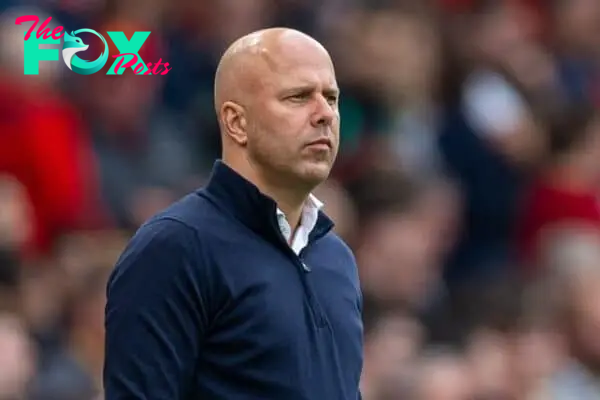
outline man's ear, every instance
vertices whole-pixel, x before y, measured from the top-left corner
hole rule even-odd
[[[247,122],[244,107],[236,103],[227,100],[221,107],[220,114],[225,134],[230,137],[233,141],[242,146],[245,146],[247,142]]]

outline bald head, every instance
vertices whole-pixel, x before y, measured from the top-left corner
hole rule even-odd
[[[215,77],[214,98],[217,115],[224,102],[231,101],[240,104],[247,104],[248,100],[258,89],[262,80],[267,79],[270,74],[284,72],[295,59],[318,53],[330,59],[327,51],[320,43],[311,37],[299,31],[286,28],[270,28],[251,33],[235,41],[224,53],[219,63]]]
[[[225,52],[218,66],[215,79],[215,105],[222,137],[222,159],[237,170],[263,177],[252,180],[268,180],[279,186],[288,185],[293,180],[304,183],[306,188],[313,188],[327,177],[337,154],[339,139],[338,87],[331,58],[323,46],[312,38],[296,30],[281,28],[272,28],[252,33],[237,40]]]

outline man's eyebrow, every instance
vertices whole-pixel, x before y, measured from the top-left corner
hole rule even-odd
[[[323,91],[324,94],[328,96],[339,96],[340,94],[340,89],[336,87],[331,87],[333,88],[325,88]]]
[[[287,95],[299,93],[309,93],[315,90],[316,86],[314,85],[299,85],[294,87],[288,88],[281,91],[282,95]],[[323,89],[323,93],[328,96],[334,95],[335,96],[339,96],[340,91],[339,88],[333,87]]]
[[[286,88],[281,91],[281,93],[285,95],[298,93],[302,93],[311,92],[315,89],[315,85],[299,85],[287,88]]]

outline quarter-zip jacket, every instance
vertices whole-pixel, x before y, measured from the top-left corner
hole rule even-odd
[[[363,362],[362,353],[363,330],[361,319],[362,300],[356,264],[351,251],[332,230],[333,222],[321,211],[304,249],[298,255],[289,247],[278,226],[275,202],[222,162],[217,161],[207,185],[182,199],[151,219],[138,230],[119,259],[108,284],[106,314],[106,350],[104,380],[106,399],[291,400],[353,400],[361,398],[358,387]]]

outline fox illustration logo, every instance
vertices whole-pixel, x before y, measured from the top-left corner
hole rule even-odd
[[[108,45],[104,37],[95,31],[90,29],[82,29],[69,33],[65,32],[62,53],[65,64],[74,72],[84,75],[89,75],[98,72],[106,64],[108,57]],[[83,60],[76,55],[76,53],[87,50],[90,47],[84,43],[81,38],[80,38],[75,35],[86,32],[94,34],[100,38],[104,44],[105,48],[99,58],[93,61],[89,61]]]

